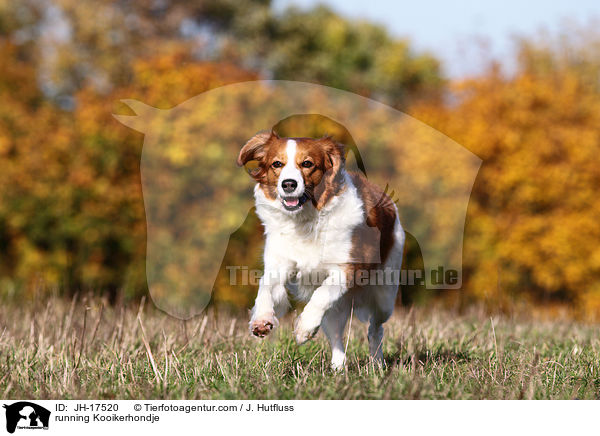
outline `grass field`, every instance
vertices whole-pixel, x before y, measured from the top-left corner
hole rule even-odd
[[[99,301],[55,300],[19,305],[4,302],[0,308],[0,395],[5,398],[50,399],[136,399],[494,399],[595,399],[600,397],[600,343],[597,325],[585,325],[566,321],[549,323],[487,316],[477,311],[464,315],[441,310],[399,310],[387,324],[384,351],[387,367],[383,369],[369,361],[365,327],[354,319],[349,340],[347,369],[339,374],[328,370],[329,349],[321,333],[312,341],[300,347],[293,343],[290,320],[284,320],[280,331],[264,341],[249,337],[246,317],[232,317],[213,311],[186,322],[172,318],[153,308],[152,304],[110,307]]]

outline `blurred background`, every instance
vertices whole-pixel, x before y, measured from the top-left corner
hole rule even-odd
[[[525,310],[597,320],[600,315],[600,165],[600,41],[599,22],[600,6],[592,2],[447,2],[368,2],[332,0],[328,2],[249,0],[94,0],[0,0],[0,296],[4,299],[26,299],[44,295],[71,296],[78,292],[92,292],[114,300],[137,298],[147,293],[145,268],[146,228],[139,167],[144,135],[121,125],[111,114],[133,114],[120,100],[133,98],[165,110],[201,93],[226,84],[259,79],[281,79],[311,82],[342,89],[386,103],[437,129],[483,159],[468,207],[463,254],[463,290],[441,292],[406,286],[402,291],[401,304],[426,304],[435,299],[460,308],[476,303],[492,310]],[[260,266],[262,233],[257,218],[250,213],[243,227],[233,235],[223,265]],[[229,284],[224,269],[215,286],[212,303],[248,309],[257,289]],[[422,268],[418,243],[410,238],[406,255],[407,268]],[[231,119],[244,119],[242,106]],[[377,163],[368,170],[378,172]]]

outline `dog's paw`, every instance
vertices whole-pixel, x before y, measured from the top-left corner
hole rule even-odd
[[[343,370],[345,368],[345,364],[346,360],[345,351],[343,351],[339,349],[333,349],[332,352],[331,368],[334,372],[338,372]]]
[[[294,333],[296,340],[298,344],[302,344],[313,338],[317,334],[320,324],[320,323],[309,322],[306,316],[300,315],[295,328]]]
[[[345,366],[344,362],[331,362],[331,366],[330,364],[331,369],[334,373],[338,373],[343,371],[345,367]]]
[[[250,321],[249,326],[250,333],[254,335],[261,338],[267,336],[278,324],[277,320],[273,315],[268,317],[262,317],[258,319]]]

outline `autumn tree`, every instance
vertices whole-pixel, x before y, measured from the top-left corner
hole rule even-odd
[[[266,78],[307,81],[335,87],[373,97],[396,106],[404,105],[418,98],[439,96],[443,83],[439,62],[431,54],[415,52],[409,41],[392,37],[384,27],[367,22],[347,19],[322,6],[304,11],[293,8],[280,12],[274,10],[270,0],[217,1],[209,0],[156,2],[152,1],[125,2],[108,0],[91,1],[57,0],[50,2],[0,0],[8,36],[27,46],[37,67],[37,74],[46,94],[67,106],[72,105],[72,94],[83,87],[92,87],[102,93],[110,92],[113,87],[127,86],[135,80],[134,66],[137,61],[184,51],[190,61],[211,61],[232,63],[242,69],[252,71]]]
[[[585,46],[574,44],[573,50],[565,51],[561,45],[522,43],[518,54],[519,66],[515,74],[509,77],[493,67],[485,75],[456,84],[453,88],[457,104],[445,107],[426,105],[414,109],[414,115],[447,134],[482,158],[484,162],[473,190],[466,229],[465,264],[468,270],[466,289],[469,296],[495,304],[522,301],[550,303],[555,302],[572,302],[588,313],[597,313],[600,307],[600,252],[596,246],[600,236],[600,212],[596,199],[600,184],[597,156],[600,151],[600,95],[597,84],[598,64],[585,48],[595,46],[584,38]]]

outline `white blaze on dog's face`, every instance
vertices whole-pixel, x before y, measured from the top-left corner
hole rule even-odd
[[[285,165],[280,161],[276,160],[271,165],[281,169],[278,177],[277,186],[277,191],[285,209],[289,211],[299,210],[303,205],[307,199],[305,192],[304,176],[296,162],[296,158],[298,146],[297,142],[293,139],[288,139],[286,143],[286,160]],[[303,160],[300,166],[308,168],[314,165],[309,156],[306,156],[306,160]]]
[[[244,145],[238,157],[238,165],[245,165],[252,161],[258,165],[251,170],[247,164],[248,173],[258,182],[267,199],[274,201],[275,205],[292,214],[297,213],[309,204],[319,209],[338,191],[343,179],[341,172],[344,162],[343,146],[338,144],[328,137],[318,139],[308,138],[281,138],[273,132],[257,134]]]

